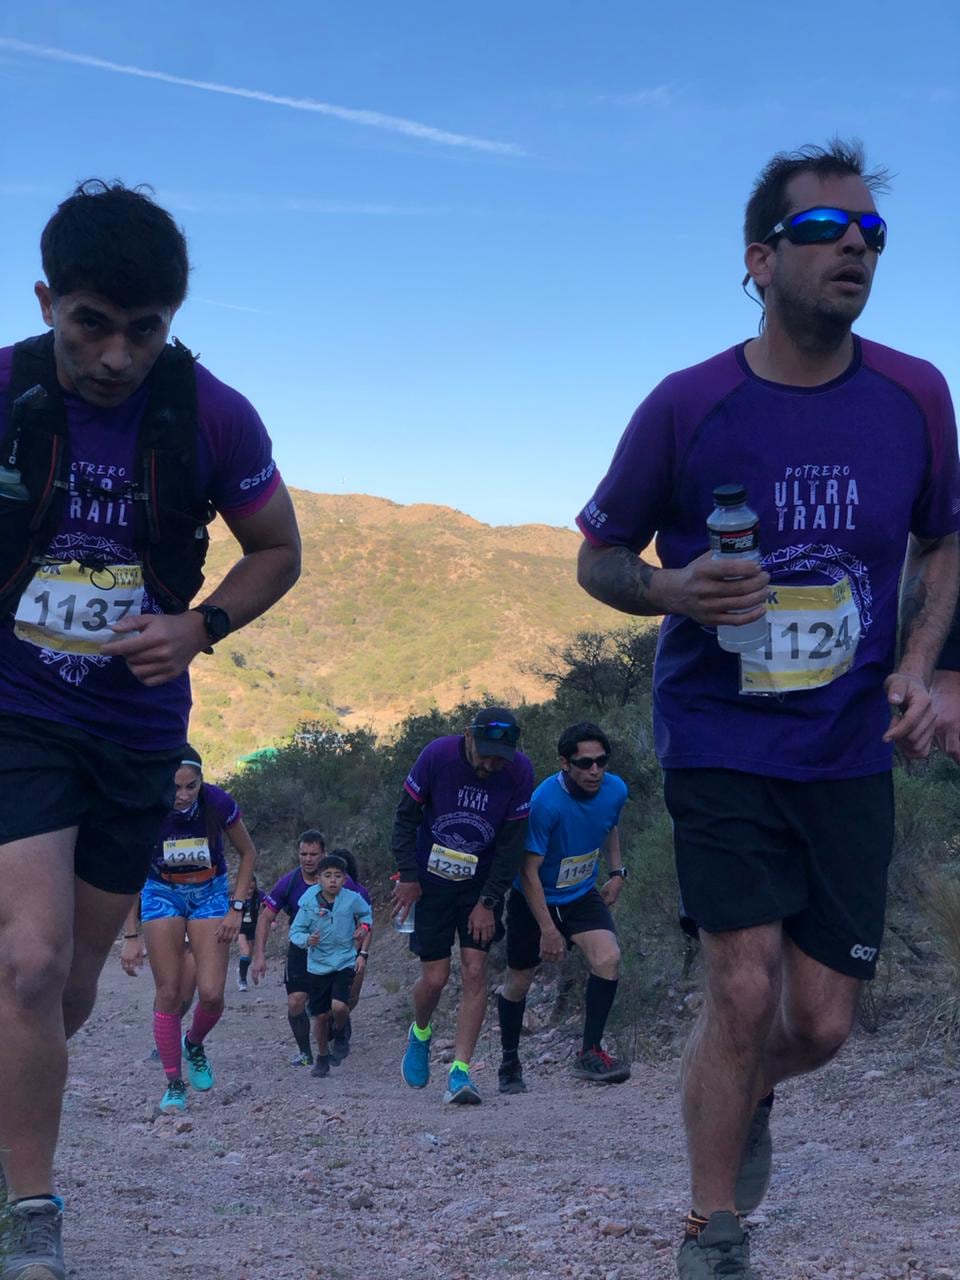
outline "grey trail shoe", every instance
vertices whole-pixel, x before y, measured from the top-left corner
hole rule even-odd
[[[751,1120],[735,1187],[735,1203],[738,1211],[743,1214],[749,1213],[759,1205],[766,1194],[770,1182],[772,1161],[772,1142],[769,1125],[774,1096],[772,1092],[758,1104]]]
[[[58,1201],[46,1199],[28,1199],[9,1206],[9,1224],[0,1264],[0,1280],[66,1280],[62,1241],[62,1209]]]
[[[740,1225],[737,1215],[728,1211],[719,1211],[712,1214],[698,1236],[688,1235],[678,1253],[677,1266],[679,1280],[758,1280],[756,1273],[750,1268],[749,1251],[749,1237]]]

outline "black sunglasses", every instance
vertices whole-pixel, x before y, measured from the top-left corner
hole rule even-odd
[[[470,726],[475,738],[484,739],[490,741],[505,741],[510,745],[516,745],[520,735],[520,728],[515,724],[510,724],[503,722],[489,722],[481,724],[474,723]]]
[[[782,235],[793,244],[806,245],[835,242],[843,237],[851,223],[857,224],[866,246],[880,254],[886,245],[887,225],[879,214],[871,212],[858,212],[830,207],[814,207],[788,216],[762,238],[762,243],[766,243]]]
[[[569,763],[573,766],[584,771],[588,771],[594,766],[601,770],[606,768],[610,757],[605,753],[594,757],[585,756],[570,758]]]

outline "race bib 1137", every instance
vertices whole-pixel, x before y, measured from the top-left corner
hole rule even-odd
[[[59,652],[97,654],[104,644],[116,637],[111,625],[130,614],[140,615],[145,592],[141,565],[116,565],[91,568],[72,562],[41,564],[20,597],[15,616],[15,633],[20,640]]]

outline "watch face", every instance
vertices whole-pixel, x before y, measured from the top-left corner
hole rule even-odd
[[[230,620],[226,611],[216,606],[203,606],[200,610],[203,616],[206,629],[211,639],[215,641],[225,638],[230,632]]]

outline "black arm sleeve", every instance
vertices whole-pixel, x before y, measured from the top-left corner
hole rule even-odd
[[[959,603],[936,665],[938,670],[960,671],[960,605]]]
[[[419,882],[419,868],[416,855],[416,838],[423,816],[422,806],[418,803],[404,789],[396,809],[391,838],[391,849],[400,873],[400,882]]]
[[[519,869],[525,846],[528,824],[527,818],[523,818],[504,822],[496,837],[493,861],[482,891],[482,896],[500,899],[504,897]]]

